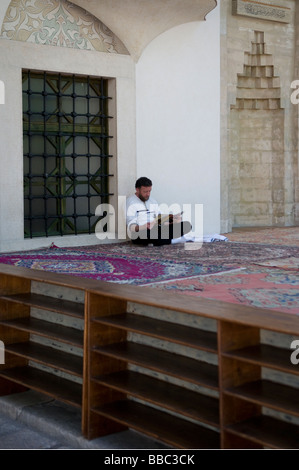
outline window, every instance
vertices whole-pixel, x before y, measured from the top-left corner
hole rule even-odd
[[[109,160],[109,119],[108,112],[107,79],[81,76],[34,72],[30,71],[23,71],[23,131],[24,153],[24,217],[25,237],[37,237],[61,235],[86,234],[92,233],[99,218],[94,215],[97,205],[109,202]]]

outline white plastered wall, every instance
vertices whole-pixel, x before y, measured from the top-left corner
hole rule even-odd
[[[136,145],[135,126],[135,64],[129,56],[40,45],[2,39],[0,43],[0,80],[5,84],[5,104],[0,106],[0,251],[26,250],[42,246],[48,246],[53,242],[59,246],[82,245],[100,243],[95,235],[83,236],[72,236],[24,239],[23,226],[23,148],[22,125],[22,68],[55,72],[70,73],[111,78],[116,79],[116,103],[117,109],[116,126],[117,130],[115,147],[117,154],[117,166],[114,179],[115,185],[115,194],[127,195],[130,191],[130,181],[125,177],[128,167],[134,175],[136,171],[136,158],[135,149]]]
[[[219,233],[220,227],[220,17],[219,6],[207,16],[206,21],[183,24],[162,34],[150,43],[144,51],[136,66],[137,120],[137,176],[146,176],[153,180],[152,195],[161,203],[169,204],[178,203],[181,207],[185,204],[203,204],[203,234]]]

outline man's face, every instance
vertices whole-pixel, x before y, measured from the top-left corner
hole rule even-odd
[[[152,188],[151,186],[149,187],[141,186],[140,188],[136,188],[136,193],[137,197],[139,197],[142,201],[146,201],[149,199],[151,192]]]

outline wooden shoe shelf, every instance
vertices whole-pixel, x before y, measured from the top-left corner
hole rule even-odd
[[[299,448],[299,366],[291,362],[290,338],[299,339],[298,317],[285,313],[164,292],[151,288],[120,285],[4,265],[0,265],[0,340],[5,344],[5,364],[0,364],[0,396],[33,389],[81,409],[82,413],[82,434],[89,439],[130,429],[134,429],[168,446],[176,448],[230,449],[241,448]],[[56,289],[65,288],[73,293],[75,300],[57,297]],[[36,285],[48,288],[45,295],[35,291]],[[268,342],[263,339],[271,333],[276,339]],[[42,313],[36,316],[36,309]]]

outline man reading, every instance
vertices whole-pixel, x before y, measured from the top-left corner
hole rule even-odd
[[[178,239],[191,230],[191,223],[182,220],[181,214],[174,215],[170,214],[165,217],[160,213],[159,206],[156,200],[152,198],[151,194],[152,186],[152,181],[146,177],[140,177],[135,184],[135,194],[131,196],[127,199],[127,220],[128,233],[133,243],[144,245],[152,244],[158,246],[172,243],[172,240]]]

